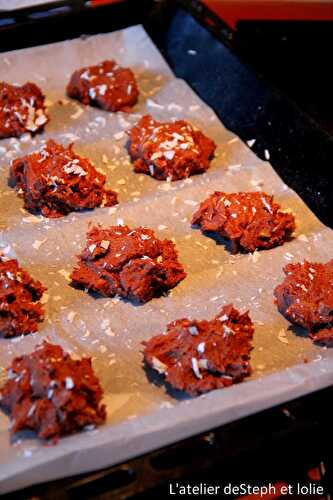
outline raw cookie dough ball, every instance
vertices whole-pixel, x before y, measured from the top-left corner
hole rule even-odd
[[[105,188],[106,179],[105,175],[96,170],[91,161],[76,154],[70,145],[66,148],[50,139],[40,150],[26,156],[17,159],[12,162],[10,172],[10,183],[15,186],[18,191],[23,196],[25,208],[33,213],[39,213],[48,218],[62,217],[71,212],[103,206],[111,206],[117,203],[117,194],[111,190]]]
[[[145,115],[128,133],[130,139],[129,146],[129,153],[133,162],[135,172],[147,174],[159,180],[169,180],[174,181],[186,178],[192,175],[205,172],[209,168],[211,159],[213,158],[216,147],[215,143],[200,131],[187,122],[182,120],[164,123],[156,121],[149,115]]]
[[[313,263],[306,261],[303,263],[289,264],[283,268],[286,276],[283,282],[275,288],[274,292],[279,312],[285,316],[291,322],[304,328],[309,331],[309,336],[314,342],[329,346],[333,346],[333,260],[324,264],[320,263]]]
[[[21,268],[16,259],[8,259],[0,255],[0,337],[10,338],[16,336],[29,334],[38,330],[38,322],[42,321],[43,317],[43,307],[39,301],[46,289],[40,282],[32,279],[27,271]]]
[[[254,328],[248,313],[240,314],[231,304],[222,308],[219,314],[212,320],[198,320],[180,319],[167,325],[167,332],[153,337],[145,343],[144,358],[147,365],[163,375],[166,382],[176,389],[187,392],[192,397],[216,389],[226,387],[241,381],[252,372],[249,364]]]
[[[8,375],[7,381],[0,389],[0,406],[9,414],[11,421],[11,433],[29,429],[35,431],[40,438],[57,440],[60,436],[76,432],[84,428],[102,424],[106,418],[106,408],[101,402],[103,393],[100,383],[93,370],[90,358],[73,359],[59,346],[44,341],[32,353],[15,358],[7,371]]]
[[[71,277],[73,284],[108,297],[112,297],[118,295],[135,301],[146,302],[154,297],[159,296],[175,286],[186,277],[183,267],[179,262],[176,250],[172,240],[159,240],[151,229],[141,227],[134,229],[124,226],[113,226],[107,229],[96,227],[90,230],[87,235],[87,244],[79,258],[78,266],[73,270]]]
[[[273,201],[273,197],[263,192],[246,192],[232,193],[216,192],[202,202],[192,218],[192,224],[199,225],[202,231],[215,233],[231,242],[233,253],[241,250],[247,252],[253,252],[258,249],[269,249],[282,244],[290,238],[295,228],[295,220],[293,214],[283,212],[278,204]]]
[[[0,138],[19,137],[25,133],[30,132],[34,133],[43,129],[45,125],[49,120],[45,105],[45,98],[39,87],[33,83],[28,82],[21,86],[12,85],[5,82],[0,82]]]
[[[84,104],[98,107],[110,112],[123,111],[129,111],[137,102],[139,93],[135,77],[131,69],[120,67],[115,61],[107,60],[96,65],[79,69],[73,73],[67,86],[67,93],[69,97],[76,99]]]

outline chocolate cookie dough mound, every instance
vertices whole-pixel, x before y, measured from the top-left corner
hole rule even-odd
[[[133,73],[130,69],[121,67],[114,61],[110,60],[106,60],[97,65],[83,68],[74,72],[67,87],[67,93],[69,97],[76,99],[85,104],[89,104],[111,112],[121,111],[127,111],[136,104],[139,95],[137,84]]]
[[[88,426],[94,426],[103,423],[106,418],[106,411],[105,406],[101,404],[103,393],[98,379],[93,371],[90,358],[72,359],[60,346],[45,342],[36,347],[33,353],[15,358],[7,371],[8,377],[7,381],[0,390],[0,407],[9,413],[11,421],[11,433],[29,429],[35,431],[40,438],[57,440],[60,436],[76,432]]]
[[[117,203],[117,194],[111,190],[105,189],[106,176],[96,170],[92,163],[87,159],[75,154],[70,144],[67,148],[56,143],[51,139],[40,150],[12,162],[10,172],[10,183],[17,188],[18,192],[23,196],[25,208],[33,213],[41,213],[44,217],[54,218],[63,216],[71,212],[86,209],[92,209],[99,206],[111,206]]]
[[[247,252],[253,252],[258,249],[268,249],[282,244],[290,238],[295,228],[295,220],[292,214],[281,211],[279,205],[273,201],[273,197],[263,192],[242,192],[229,194],[222,192],[216,192],[203,201],[193,216],[192,224],[199,225],[202,231],[213,232],[224,238],[230,240],[233,253],[241,250]]]
[[[171,240],[158,240],[153,231],[143,227],[132,229],[126,226],[113,226],[107,229],[96,227],[90,230],[87,235],[87,246],[79,257],[79,265],[72,271],[71,278],[74,285],[96,292],[106,297],[112,297],[117,295],[140,302],[146,302],[176,286],[186,275],[182,266],[178,261],[177,252]]]
[[[168,179],[174,181],[186,178],[192,175],[204,172],[209,168],[210,161],[213,157],[216,146],[213,141],[204,135],[200,130],[196,129],[186,121],[180,120],[175,122],[163,123],[155,121],[150,115],[145,115],[128,133],[130,139],[129,146],[129,153],[134,164],[134,168],[135,172],[148,174],[157,179],[162,180]]]
[[[19,137],[27,132],[36,132],[42,129],[49,119],[46,110],[44,102],[45,98],[42,92],[36,84],[28,82],[22,86],[12,85],[4,82],[0,82],[0,138],[15,137]]]
[[[167,326],[167,333],[155,336],[145,343],[144,358],[147,365],[163,375],[166,381],[175,389],[184,391],[193,396],[240,382],[252,372],[249,364],[254,328],[248,313],[240,314],[232,305],[224,306],[216,317],[210,321],[204,320],[200,321],[196,320],[181,319],[171,323]]]
[[[333,259],[325,264],[308,262],[292,264],[288,264],[284,269],[286,276],[283,282],[275,288],[274,292],[279,312],[285,316],[291,322],[308,330],[310,338],[315,342],[326,345],[333,346]]]
[[[38,330],[38,322],[43,319],[43,309],[40,303],[38,302],[46,288],[38,281],[33,280],[25,270],[19,267],[17,260],[12,259],[10,260],[0,256],[0,337],[10,338],[21,335],[25,335]]]

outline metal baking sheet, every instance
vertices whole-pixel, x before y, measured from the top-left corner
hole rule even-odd
[[[51,120],[42,135],[0,141],[0,246],[5,254],[17,257],[22,265],[47,286],[46,318],[38,333],[12,340],[0,339],[0,367],[5,368],[14,356],[32,351],[37,342],[47,338],[76,355],[90,355],[104,389],[108,413],[107,424],[95,430],[63,438],[57,446],[47,446],[27,432],[10,440],[7,416],[0,414],[0,492],[5,493],[35,483],[63,477],[108,466],[326,386],[333,382],[333,351],[313,344],[300,330],[295,330],[278,312],[273,302],[273,289],[283,278],[282,266],[305,259],[324,262],[332,257],[333,232],[319,222],[298,196],[283,183],[268,162],[259,160],[249,148],[223,126],[216,116],[182,80],[176,79],[142,27],[136,26],[118,32],[1,54],[1,79],[22,84],[29,79],[39,84],[47,95]],[[141,341],[165,330],[167,323],[180,317],[209,318],[214,317],[223,305],[231,302],[242,311],[249,309],[256,328],[252,357],[253,375],[244,383],[193,399],[185,397],[178,399],[166,393],[164,387],[150,383],[142,366]],[[168,295],[138,307],[117,299],[94,298],[69,286],[68,276],[85,241],[88,223],[115,224],[120,220],[131,226],[148,225],[161,237],[174,238],[180,258],[189,276]],[[22,201],[7,184],[8,165],[11,160],[39,147],[49,137],[63,143],[74,142],[76,151],[89,157],[107,176],[109,186],[119,191],[120,205],[116,208],[103,208],[54,220],[33,216],[23,210]],[[282,247],[249,255],[231,255],[226,248],[191,227],[190,218],[198,203],[214,190],[237,191],[259,189],[274,195],[283,208],[292,210],[296,214],[297,226],[295,238]],[[162,182],[133,172],[126,149],[126,130],[146,112],[161,120],[184,118],[198,126],[218,143],[217,154],[208,173],[173,183]],[[142,95],[132,114],[114,114],[83,106],[65,97],[65,86],[72,71],[82,66],[95,63],[106,58],[115,58],[120,64],[134,68]]]

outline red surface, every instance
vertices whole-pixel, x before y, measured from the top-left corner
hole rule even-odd
[[[91,2],[93,6],[104,5],[108,4],[117,3],[121,2],[123,0],[92,0]]]
[[[239,20],[266,20],[270,19],[281,20],[333,20],[333,1],[327,1],[315,0],[311,1],[291,0],[210,0],[202,0],[205,4],[233,28]],[[118,3],[123,0],[91,0],[93,6]]]
[[[303,1],[287,0],[283,1],[271,0],[255,0],[251,1],[239,0],[204,0],[204,3],[228,24],[232,27],[235,27],[237,21],[244,20],[333,20],[333,1]]]

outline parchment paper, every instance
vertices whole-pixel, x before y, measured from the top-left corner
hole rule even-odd
[[[4,54],[0,56],[1,80],[20,83],[31,80],[40,85],[48,97],[51,120],[43,134],[31,139],[1,141],[0,218],[0,245],[5,253],[17,257],[22,265],[47,286],[46,318],[38,333],[12,340],[0,339],[0,365],[5,368],[14,356],[32,351],[37,342],[47,338],[77,355],[90,355],[105,391],[108,414],[107,424],[95,430],[63,438],[57,446],[46,446],[30,434],[24,434],[10,442],[7,416],[0,415],[0,493],[20,488],[30,484],[62,477],[107,466],[331,384],[333,379],[333,350],[316,346],[299,330],[294,330],[273,305],[273,289],[283,278],[282,267],[289,262],[307,259],[325,262],[332,257],[333,232],[319,222],[297,195],[284,184],[269,164],[258,159],[245,144],[224,128],[215,115],[192,91],[184,81],[176,79],[142,28],[133,27],[122,31]],[[141,341],[165,330],[166,323],[181,317],[210,318],[216,315],[222,305],[231,302],[242,311],[249,309],[256,328],[252,358],[253,374],[247,382],[193,399],[184,397],[181,401],[166,393],[163,385],[159,387],[149,382],[142,367]],[[168,295],[137,307],[117,299],[96,299],[69,286],[68,276],[84,243],[88,222],[115,225],[119,218],[131,226],[146,225],[154,229],[161,238],[174,238],[188,277]],[[50,137],[63,143],[74,141],[76,151],[89,157],[107,176],[109,186],[119,191],[120,204],[117,209],[102,208],[53,220],[32,216],[22,209],[22,200],[6,185],[9,160],[33,150]],[[297,219],[297,232],[293,240],[278,248],[249,255],[231,255],[226,249],[190,226],[191,216],[197,204],[215,190],[235,191],[263,189],[274,195],[283,208],[293,210]],[[171,184],[133,173],[125,147],[126,138],[122,131],[136,122],[147,111],[158,119],[185,118],[198,126],[218,144],[217,156],[207,173]],[[134,68],[142,94],[133,114],[114,114],[79,105],[65,97],[65,84],[74,69],[101,61],[105,58],[115,58],[122,65]]]

